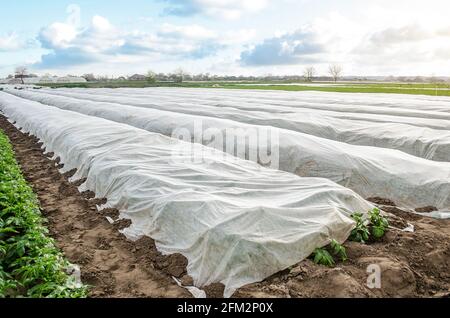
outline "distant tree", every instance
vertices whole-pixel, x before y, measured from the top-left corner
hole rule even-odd
[[[28,71],[26,67],[24,66],[20,66],[15,69],[15,74],[16,78],[22,79],[21,80],[22,84],[24,84],[24,79],[26,76]]]
[[[149,70],[146,75],[146,78],[147,82],[152,83],[156,83],[156,77],[157,77],[156,73],[150,70]]]
[[[156,80],[159,81],[166,81],[168,80],[168,76],[166,74],[162,73],[158,73],[156,76]]]
[[[91,74],[85,74],[82,76],[85,80],[86,78],[86,81],[91,82],[96,81],[96,76],[95,78],[94,74],[90,73]]]
[[[181,68],[179,68],[175,70],[173,74],[174,81],[177,83],[182,83],[184,80],[187,73]]]
[[[310,82],[312,82],[315,75],[316,75],[316,71],[314,67],[310,66],[312,67],[309,67],[305,68],[304,73],[304,77],[305,81]]]
[[[108,82],[109,80],[109,76],[107,75],[99,75],[95,77],[98,79],[97,80],[101,82]]]
[[[334,64],[329,66],[329,70],[328,71],[332,78],[333,78],[334,82],[337,82],[338,80],[341,76],[343,71],[343,67],[342,66],[337,64]]]

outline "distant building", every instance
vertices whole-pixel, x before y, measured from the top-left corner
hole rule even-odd
[[[36,84],[47,84],[56,83],[57,81],[57,77],[55,76],[49,76],[48,75],[40,77],[38,83]]]
[[[87,82],[85,78],[73,76],[60,77],[54,76],[45,76],[41,77],[23,77],[24,84],[31,85],[47,84],[58,83],[83,83]],[[22,78],[8,78],[6,79],[0,80],[0,84],[10,84],[14,85],[18,84],[22,84]]]
[[[18,79],[25,78],[23,79],[28,78],[34,78],[38,77],[37,75],[33,74],[27,74],[23,75],[17,74],[13,76],[15,77],[14,78]]]
[[[19,78],[9,78],[4,80],[3,81],[2,79],[1,84],[11,84],[13,85],[18,84],[22,84],[22,80]]]
[[[147,77],[145,75],[135,74],[134,75],[129,77],[128,79],[131,81],[143,81],[147,79]]]

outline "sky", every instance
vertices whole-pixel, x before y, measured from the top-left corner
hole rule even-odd
[[[314,66],[319,75],[326,75],[329,64],[341,64],[345,75],[374,76],[450,76],[450,0],[365,0],[124,0],[41,0],[1,1],[0,22],[0,78],[10,74],[18,66],[25,66],[34,73],[59,75],[92,73],[111,76],[143,74],[150,70],[157,72],[171,72],[180,67],[190,73],[208,73],[222,75],[285,75],[302,74],[305,67]]]

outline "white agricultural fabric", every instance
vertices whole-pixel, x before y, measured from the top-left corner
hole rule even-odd
[[[127,124],[150,131],[171,136],[174,130],[182,128],[189,130],[194,141],[203,141],[206,145],[210,141],[202,139],[202,133],[210,128],[217,128],[227,132],[226,137],[243,142],[230,128],[239,128],[245,131],[268,129],[279,137],[279,169],[305,177],[321,177],[329,179],[353,190],[365,198],[378,197],[390,199],[400,206],[412,209],[428,206],[434,206],[443,211],[450,211],[450,164],[422,159],[395,150],[372,147],[356,146],[291,131],[271,127],[253,126],[234,121],[169,112],[110,103],[103,103],[32,92],[16,91],[12,93],[50,105]],[[249,142],[246,154],[264,152],[259,142]],[[195,123],[201,121],[204,130],[195,129]],[[218,148],[223,149],[222,143]]]
[[[131,219],[133,225],[124,231],[131,239],[146,235],[155,239],[157,248],[164,254],[180,253],[189,259],[188,272],[194,279],[195,286],[200,287],[219,281],[226,285],[225,296],[231,296],[235,289],[246,284],[259,281],[304,259],[316,248],[328,244],[331,238],[344,242],[355,224],[348,216],[355,211],[367,211],[374,207],[352,191],[325,179],[311,178],[300,178],[292,174],[265,168],[249,161],[240,160],[197,144],[192,145],[184,142],[122,124],[25,100],[0,92],[0,109],[17,127],[38,137],[44,144],[48,152],[54,152],[64,164],[63,172],[78,168],[73,180],[88,178],[79,190],[92,190],[100,198],[108,198],[107,207],[118,208],[124,218]],[[180,154],[174,158],[174,149],[187,145],[195,147],[197,151],[208,153],[208,161],[200,164],[188,163],[188,158]]]
[[[226,106],[237,107],[244,109],[247,107],[254,108],[269,106],[296,107],[310,107],[315,105],[319,106],[323,105],[329,107],[334,105],[336,111],[343,111],[350,106],[379,108],[384,107],[397,109],[426,111],[450,113],[450,99],[447,97],[442,97],[415,95],[352,93],[343,93],[321,92],[306,91],[294,92],[286,91],[226,89],[178,88],[163,87],[157,88],[152,87],[139,89],[131,88],[123,88],[111,89],[107,88],[89,89],[90,90],[76,88],[70,89],[61,88],[56,91],[75,92],[83,92],[101,94],[133,95],[134,96],[166,98],[182,97],[188,102],[204,102],[208,105]]]
[[[134,89],[129,89],[122,91],[124,89],[92,89],[86,90],[74,89],[79,93],[111,96],[140,98],[148,100],[159,99],[168,102],[178,102],[188,105],[194,103],[198,105],[223,107],[234,108],[253,111],[257,110],[268,111],[271,113],[283,113],[301,111],[301,109],[329,111],[341,113],[373,114],[434,119],[450,120],[450,114],[448,109],[450,102],[443,103],[439,106],[434,106],[432,110],[427,106],[419,108],[422,103],[417,103],[413,105],[414,108],[391,104],[389,105],[379,104],[375,106],[370,104],[371,101],[378,101],[378,99],[367,99],[368,104],[363,103],[358,104],[337,103],[331,99],[326,102],[315,101],[304,97],[302,92],[297,99],[285,99],[281,101],[273,100],[264,95],[260,96],[257,91],[243,91],[225,90],[197,89],[190,89],[166,88],[146,88],[138,90]],[[55,92],[74,92],[68,89],[62,89]],[[280,92],[279,95],[283,95],[287,92]]]
[[[249,124],[271,126],[300,132],[320,137],[357,145],[374,146],[399,150],[415,156],[436,161],[450,162],[450,114],[443,111],[414,110],[393,108],[386,107],[337,104],[330,103],[326,104],[307,102],[303,101],[303,94],[298,100],[270,103],[262,98],[258,98],[259,94],[253,91],[248,91],[248,96],[257,95],[252,98],[236,98],[234,94],[243,94],[234,90],[228,90],[228,97],[219,90],[218,96],[221,100],[215,100],[208,96],[212,90],[191,89],[193,93],[189,94],[182,90],[173,89],[164,95],[165,90],[151,89],[129,91],[96,89],[83,90],[45,90],[45,92],[54,95],[65,96],[94,101],[119,103],[129,105],[175,112],[233,120]],[[450,103],[443,103],[442,110],[450,106]],[[342,111],[347,107],[351,112]]]

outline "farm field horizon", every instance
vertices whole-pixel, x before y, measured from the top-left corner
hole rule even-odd
[[[349,83],[343,82],[336,83],[326,82],[317,82],[311,83],[284,81],[283,82],[263,81],[249,81],[239,82],[225,81],[170,83],[150,83],[147,81],[112,81],[110,82],[101,82],[62,84],[48,84],[42,85],[47,87],[62,88],[123,88],[128,87],[132,88],[163,87],[211,88],[240,89],[274,90],[289,91],[315,91],[330,92],[353,93],[374,93],[397,94],[427,95],[430,96],[450,96],[450,84],[442,83],[437,84],[429,83],[392,83],[388,82],[376,83],[371,82],[363,83],[357,83],[353,82]]]
[[[83,226],[75,243],[66,241],[66,231],[57,220],[71,211],[44,200],[50,211],[65,211],[63,215],[47,212],[60,240],[65,242],[62,249],[72,262],[80,264],[81,281],[91,287],[90,295],[94,297],[115,297],[144,295],[154,297],[183,297],[190,294],[180,286],[195,286],[208,297],[362,297],[396,296],[401,297],[424,297],[444,294],[448,284],[441,272],[447,264],[416,263],[416,259],[425,257],[427,246],[410,255],[408,244],[420,238],[431,242],[441,251],[431,257],[445,258],[449,231],[448,217],[450,202],[450,137],[448,130],[450,119],[450,98],[435,96],[376,94],[351,94],[328,92],[175,87],[121,88],[42,88],[3,86],[0,97],[0,110],[15,126],[37,138],[26,142],[32,144],[40,141],[69,179],[52,178],[57,195],[60,181],[71,186],[70,196],[83,206],[90,201],[102,204],[99,211],[89,212],[97,215],[93,224],[119,226],[124,235],[111,246],[107,236],[102,241],[116,257],[102,265],[98,259],[105,249],[87,237],[99,235],[98,229]],[[208,244],[217,244],[213,235],[198,251],[186,249],[169,234],[174,225],[172,212],[191,227],[215,232],[223,217],[234,215],[256,220],[260,236],[278,240],[275,228],[288,232],[291,225],[302,245],[300,224],[285,222],[289,219],[304,222],[310,217],[332,230],[327,233],[346,253],[326,261],[315,249],[327,245],[327,241],[305,249],[289,262],[287,241],[266,254],[242,245],[256,262],[240,264],[254,268],[254,274],[230,275],[228,271],[198,273],[194,261],[197,254],[212,251]],[[168,291],[147,290],[139,283],[132,292],[124,290],[127,263],[123,257],[134,257],[148,243],[156,275],[176,277],[181,283],[172,282]],[[385,288],[375,292],[353,277],[364,277],[364,265],[376,261],[395,269],[385,274],[397,276],[398,271],[412,273],[401,277],[402,291],[398,291],[387,279]],[[370,229],[367,235],[350,230],[357,214],[374,218],[378,208],[386,214],[384,221],[390,223],[378,240]],[[200,262],[212,264],[211,270],[223,262],[228,269],[240,260],[240,251],[223,259],[211,254],[204,255]],[[242,231],[240,237],[255,236],[254,230],[242,229],[237,225],[219,231],[224,244],[234,236],[234,231]],[[267,233],[260,217],[272,209],[280,212],[271,216],[271,230]],[[140,240],[129,256],[120,248],[131,238]],[[28,139],[26,135],[19,137],[12,125],[3,120],[2,126],[13,138]],[[113,279],[107,285],[88,275],[103,275],[104,271]],[[329,288],[315,289],[315,277],[320,277]],[[312,212],[317,203],[337,210]],[[228,284],[218,284],[221,279],[211,279],[215,274],[227,278]],[[246,181],[236,179],[234,169],[240,170]],[[283,211],[286,204],[293,210],[288,218]],[[23,167],[30,164],[27,158],[18,156]],[[428,279],[418,281],[414,274],[418,271]],[[276,263],[268,263],[270,255],[279,255]],[[42,177],[33,176],[31,180],[34,188]],[[83,254],[74,253],[74,248],[86,250]],[[111,163],[128,169],[112,169]],[[152,202],[166,202],[160,208]],[[406,257],[402,262],[392,255]],[[414,176],[407,167],[415,167]],[[179,200],[190,204],[178,206]],[[122,203],[135,201],[136,206]],[[266,264],[264,269],[258,269],[259,264]],[[160,284],[165,280],[158,280],[151,284]],[[258,199],[263,192],[267,198]],[[434,280],[427,275],[442,278]],[[337,215],[343,220],[333,220]],[[348,230],[341,229],[347,223]]]
[[[395,306],[403,315],[447,304],[450,296],[450,57],[450,2],[443,0],[339,0],[130,0],[126,1],[86,0],[5,1],[0,12],[0,308],[54,313],[56,309],[92,312],[93,307],[127,313],[142,305],[143,312],[205,316],[259,313],[278,315],[310,309],[323,315],[335,313],[345,306],[350,314],[377,308],[380,316]]]

